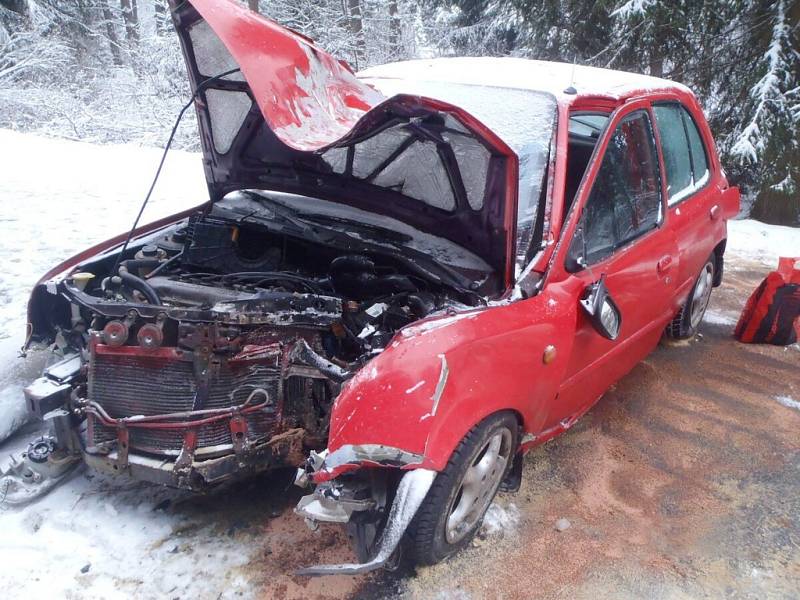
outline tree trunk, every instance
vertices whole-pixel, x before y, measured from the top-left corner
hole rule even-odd
[[[662,78],[664,74],[664,61],[663,57],[656,55],[651,57],[649,65],[649,75],[655,77]]]
[[[136,0],[120,0],[120,1],[126,33],[126,38],[130,46],[135,46],[138,42],[138,19],[136,7]]]
[[[119,42],[116,29],[116,22],[113,14],[108,4],[108,0],[103,0],[102,5],[102,11],[105,27],[113,62],[116,66],[121,66],[123,63]]]
[[[259,0],[248,0],[247,5],[250,10],[258,13],[259,11]]]
[[[169,17],[166,8],[165,0],[154,0],[154,15],[156,34],[162,35],[168,31],[168,21]]]
[[[360,0],[347,0],[349,15],[349,24],[350,30],[355,42],[355,51],[354,53],[356,69],[360,69],[359,62],[363,63],[365,54],[365,43],[363,33],[363,29],[362,12]]]
[[[400,53],[401,24],[398,14],[397,0],[389,0],[388,5],[388,11],[390,20],[389,45],[392,58],[398,58]]]

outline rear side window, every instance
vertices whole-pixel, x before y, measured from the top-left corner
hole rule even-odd
[[[699,186],[703,185],[707,179],[709,174],[707,158],[707,154],[699,132],[695,122],[685,109],[681,108],[683,115],[689,140],[689,144],[693,167],[694,183]]]
[[[704,185],[708,177],[708,167],[705,149],[696,124],[686,109],[677,103],[654,105],[654,111],[659,132],[665,166],[669,205],[673,205],[691,194]]]
[[[650,118],[646,112],[638,111],[625,118],[617,127],[608,145],[591,192],[581,217],[585,247],[581,253],[588,264],[595,263],[611,254],[614,250],[656,227],[661,219],[661,202],[659,168],[655,143]]]

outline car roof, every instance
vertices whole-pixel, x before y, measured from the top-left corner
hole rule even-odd
[[[509,57],[456,57],[402,61],[368,68],[358,73],[358,77],[377,84],[377,80],[388,79],[404,81],[432,81],[473,86],[520,89],[552,94],[561,102],[572,103],[576,97],[597,96],[620,100],[651,91],[676,91],[691,93],[684,85],[672,81],[634,73],[567,63],[552,62]],[[575,93],[565,92],[570,87],[575,88]]]

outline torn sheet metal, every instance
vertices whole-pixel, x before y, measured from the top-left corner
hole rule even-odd
[[[433,402],[430,414],[430,416],[435,416],[439,403],[447,382],[449,374],[449,369],[446,357],[444,354],[440,354],[441,366],[440,377],[438,381],[432,398]]]
[[[390,466],[405,467],[421,464],[424,457],[418,454],[412,453],[399,448],[377,444],[361,444],[359,445],[345,445],[327,455],[322,466],[322,470],[330,472],[346,464],[358,464],[366,462]]]

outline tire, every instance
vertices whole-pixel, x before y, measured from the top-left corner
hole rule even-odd
[[[716,263],[713,253],[704,264],[684,305],[667,328],[667,334],[674,339],[690,339],[696,335],[709,303],[711,293],[714,283]]]
[[[421,564],[436,564],[469,544],[481,525],[485,514],[499,487],[512,465],[518,442],[518,421],[511,412],[501,412],[490,416],[474,427],[462,440],[452,455],[444,470],[439,473],[409,528],[409,551],[415,561]],[[497,455],[494,461],[489,460],[495,454],[495,446]],[[465,483],[468,473],[470,481]]]

